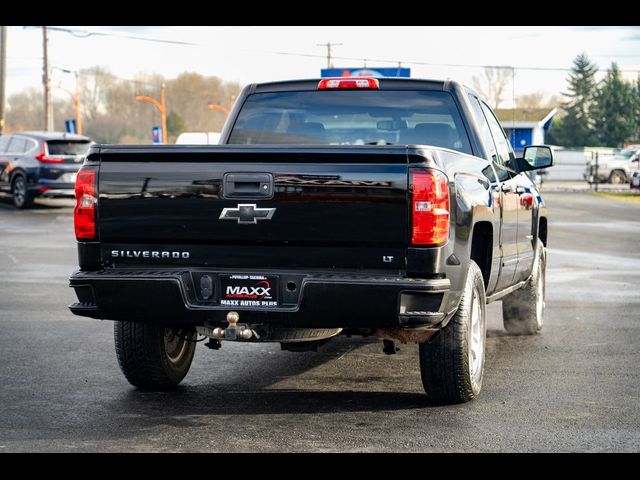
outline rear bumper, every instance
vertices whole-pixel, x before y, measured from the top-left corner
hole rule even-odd
[[[40,179],[37,183],[29,187],[30,191],[41,197],[52,198],[74,198],[75,194],[75,183],[64,182],[53,180]]]
[[[95,271],[78,271],[70,277],[70,286],[75,289],[79,301],[69,307],[74,314],[99,319],[122,320],[191,325],[214,324],[226,325],[226,313],[232,310],[239,312],[244,323],[269,323],[292,327],[388,328],[408,326],[438,326],[448,316],[442,309],[451,286],[448,279],[417,279],[386,275],[330,274],[283,271],[261,272],[262,274],[276,276],[279,284],[280,302],[278,307],[250,307],[221,305],[217,293],[204,302],[197,287],[199,275],[207,274],[213,278],[214,291],[219,290],[218,275],[242,273],[208,269],[170,270],[152,270],[115,269]],[[295,285],[295,290],[288,289],[286,285]]]

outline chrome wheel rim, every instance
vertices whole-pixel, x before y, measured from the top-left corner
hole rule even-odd
[[[172,364],[178,364],[186,354],[188,347],[188,334],[182,330],[178,330],[167,328],[165,328],[164,339],[164,345],[167,358]]]
[[[26,186],[23,180],[20,178],[15,181],[13,194],[14,200],[17,205],[23,205],[26,195]]]
[[[541,264],[539,267],[538,279],[536,291],[536,321],[538,329],[542,328],[545,303],[544,297],[545,295],[545,285],[544,271]]]
[[[480,383],[484,358],[484,345],[485,341],[484,330],[484,323],[482,313],[482,305],[480,304],[478,292],[475,288],[473,291],[472,302],[470,312],[470,330],[469,353],[469,364],[471,380],[476,385]]]

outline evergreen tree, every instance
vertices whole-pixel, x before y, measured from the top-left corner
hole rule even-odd
[[[551,126],[547,132],[545,136],[545,143],[549,145],[559,145],[563,146],[568,145],[567,140],[565,133],[564,122],[564,118],[556,115],[553,120]]]
[[[167,124],[167,132],[169,137],[175,138],[186,130],[186,126],[185,122],[181,116],[177,113],[175,111],[171,111],[167,116],[166,122]]]
[[[568,79],[568,93],[562,93],[568,100],[562,104],[567,113],[562,122],[554,133],[554,137],[562,146],[579,147],[593,145],[596,141],[594,134],[592,114],[593,96],[596,89],[595,75],[598,69],[596,65],[591,62],[585,53],[581,53],[574,60],[572,69]]]
[[[634,100],[635,87],[624,80],[616,63],[612,64],[605,77],[600,84],[594,97],[593,116],[597,139],[601,145],[612,147],[622,147],[625,142],[634,136],[635,125],[634,110],[636,106]]]
[[[633,129],[632,136],[631,140],[635,142],[640,141],[640,74],[636,81],[635,85],[633,89],[632,99],[633,107]]]

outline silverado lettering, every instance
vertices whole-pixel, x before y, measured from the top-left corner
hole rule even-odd
[[[250,85],[241,92],[222,132],[220,145],[93,145],[77,177],[74,218],[80,270],[69,278],[79,300],[69,307],[75,315],[115,321],[115,341],[119,364],[129,383],[142,388],[163,389],[176,386],[189,372],[198,334],[209,337],[207,346],[216,351],[227,341],[278,342],[285,351],[314,351],[338,335],[378,337],[386,354],[396,353],[395,342],[417,342],[421,379],[428,399],[434,402],[468,402],[481,392],[485,362],[487,317],[485,304],[501,300],[505,330],[515,334],[537,334],[543,327],[548,210],[528,172],[552,166],[553,156],[549,146],[528,146],[516,155],[491,108],[476,92],[454,81],[359,77],[276,82]]]
[[[111,250],[111,258],[172,258],[176,259],[178,258],[187,259],[191,256],[189,252],[169,251],[160,251],[138,250]]]

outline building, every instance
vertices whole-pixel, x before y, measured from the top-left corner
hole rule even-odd
[[[551,126],[553,119],[557,112],[557,108],[537,108],[533,109],[502,109],[496,109],[495,112],[508,137],[515,152],[521,152],[526,145],[538,145],[545,144],[545,134]]]

